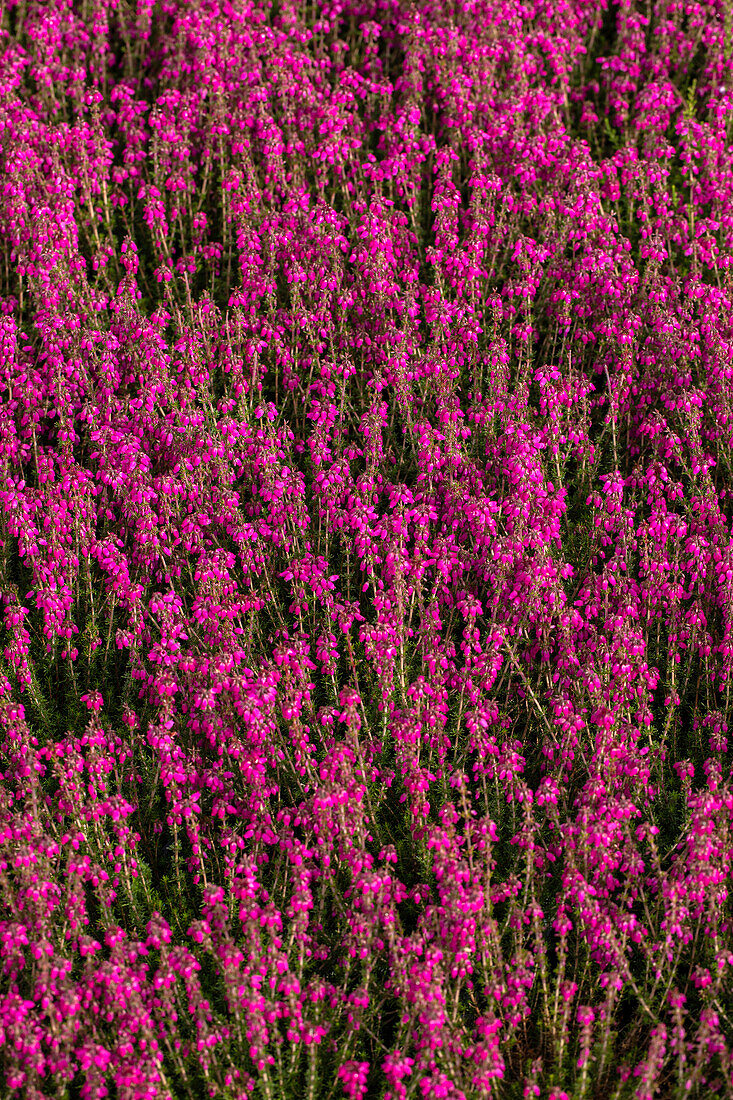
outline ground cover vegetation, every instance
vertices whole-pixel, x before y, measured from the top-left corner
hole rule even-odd
[[[476,1100],[733,1096],[730,702],[733,662],[733,7],[724,0],[352,0],[4,0],[0,26],[0,956],[0,1096],[36,1099]]]

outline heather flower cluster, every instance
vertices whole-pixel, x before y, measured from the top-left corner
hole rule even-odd
[[[733,1097],[733,780],[728,735],[733,703],[733,18],[726,0],[4,0],[0,27],[0,1100],[340,1100],[637,1100]]]

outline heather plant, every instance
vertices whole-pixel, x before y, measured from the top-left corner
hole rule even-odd
[[[728,756],[733,616],[731,513],[731,18],[716,1],[506,4],[492,0],[304,4],[258,0],[7,0],[0,21],[0,583],[3,643],[0,658],[0,1050],[3,1098],[179,1098],[357,1100],[573,1099],[732,1096],[731,771]]]

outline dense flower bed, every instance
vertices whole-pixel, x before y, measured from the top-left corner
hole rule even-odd
[[[733,797],[728,739],[733,648],[733,8],[724,0],[363,0],[5,0],[0,18],[0,653],[0,1096],[55,1100],[182,1098],[448,1100],[733,1096],[731,868]]]

